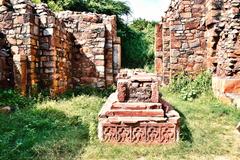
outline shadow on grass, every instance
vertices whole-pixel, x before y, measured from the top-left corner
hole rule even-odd
[[[175,108],[175,109],[179,114],[181,118],[180,119],[180,138],[182,141],[186,141],[190,143],[194,142],[193,141],[192,133],[191,132],[188,127],[186,118],[184,114],[179,110]]]
[[[179,113],[180,117],[180,138],[182,141],[186,141],[190,143],[194,142],[193,141],[192,134],[188,127],[186,118],[184,114],[178,109],[172,105],[167,101],[163,99],[162,98],[161,102],[164,108],[166,108],[163,110],[167,110],[171,109],[170,110],[174,109],[175,110]]]
[[[47,90],[42,90],[40,93],[34,94],[28,97],[22,96],[17,90],[9,89],[0,89],[0,108],[6,106],[11,106],[12,109],[32,108],[37,102],[41,102],[47,100],[53,99],[55,100],[70,99],[74,97],[84,95],[91,96],[95,96],[101,98],[106,98],[108,97],[116,90],[114,86],[109,87],[105,89],[94,88],[90,86],[86,86],[82,85],[80,86],[76,86],[75,88],[67,90],[67,91],[60,95],[53,97],[50,96],[50,92]]]
[[[96,88],[90,87],[92,86],[80,85],[82,86],[77,86],[73,89],[71,89],[67,91],[63,94],[58,97],[61,98],[71,98],[73,96],[85,95],[92,96],[96,96],[102,98],[107,98],[109,96],[114,92],[115,92],[115,87],[113,86],[109,87],[105,89]]]
[[[79,117],[75,117],[69,118],[62,112],[56,110],[48,109],[41,110],[35,109],[24,109],[16,112],[10,115],[4,115],[0,114],[0,129],[1,133],[0,136],[0,159],[64,159],[71,159],[77,154],[81,153],[89,141],[89,130],[87,126],[83,125],[82,121]]]

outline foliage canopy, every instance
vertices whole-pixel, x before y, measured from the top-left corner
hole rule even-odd
[[[144,19],[137,19],[130,23],[129,25],[122,29],[122,28],[119,29],[120,33],[120,35],[122,38],[122,42],[123,62],[123,67],[132,68],[143,68],[151,65],[150,69],[153,65],[154,61],[154,30],[156,22],[151,22]],[[120,26],[122,25],[117,25]]]
[[[67,10],[78,11],[84,11],[89,12],[100,13],[110,15],[116,15],[120,16],[130,14],[131,11],[129,6],[124,2],[113,0],[34,0],[32,1],[36,3],[40,3],[42,2],[48,4],[48,5],[52,10],[57,11]]]

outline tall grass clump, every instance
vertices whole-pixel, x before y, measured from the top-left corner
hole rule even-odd
[[[201,94],[206,93],[211,91],[211,73],[208,71],[204,71],[196,77],[195,78],[186,74],[187,73],[182,73],[174,77],[171,82],[169,86],[169,90],[172,92],[176,92],[180,93],[180,97],[184,100],[189,101],[191,101],[196,98],[200,96]]]
[[[0,89],[0,107],[3,106],[11,106],[15,108],[16,109],[24,108],[32,106],[35,102],[35,99],[27,97],[21,95],[19,91],[11,89],[3,90],[5,89]]]

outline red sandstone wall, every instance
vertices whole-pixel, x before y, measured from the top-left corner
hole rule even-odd
[[[216,64],[216,73],[215,71],[216,76],[227,77],[240,78],[240,34],[239,36],[240,30],[240,10],[239,12],[240,5],[240,1],[222,1],[218,2],[214,1],[210,1],[208,3],[213,3],[208,5],[208,10],[211,10],[207,13],[212,13],[208,17],[213,20],[207,24],[210,31],[210,35],[215,39],[215,43],[212,47],[210,43],[208,46],[216,50],[215,54],[216,60],[214,63]]]
[[[75,43],[77,47],[74,55],[74,59],[73,64],[75,69],[73,74],[75,83],[91,84],[91,85],[99,87],[104,87],[113,84],[115,75],[119,72],[120,66],[118,60],[115,62],[113,58],[116,50],[119,50],[116,45],[120,46],[119,39],[117,36],[116,20],[116,16],[110,16],[91,13],[64,11],[57,14],[58,18],[62,19],[64,21],[68,31],[73,34],[76,38]],[[114,76],[114,71],[117,72]],[[118,55],[119,53],[115,53]]]
[[[218,1],[210,0],[207,4],[207,13],[206,20],[207,32],[206,36],[208,40],[208,58],[212,69],[214,74],[213,77],[213,90],[216,95],[225,101],[229,101],[235,103],[239,108],[240,106],[240,52],[240,20],[240,10],[239,12],[240,5],[240,1],[231,0],[225,1]]]
[[[1,10],[0,27],[1,31],[5,34],[8,42],[11,47],[11,52],[13,56],[13,63],[14,81],[15,87],[19,88],[25,94],[30,87],[34,82],[33,78],[36,77],[36,73],[34,67],[36,63],[36,57],[35,59],[37,47],[37,34],[33,28],[37,25],[34,16],[34,9],[31,3],[27,1],[23,2],[15,0],[10,2],[9,0],[2,0],[0,4]]]
[[[36,5],[36,11],[39,16],[40,21],[39,28],[39,48],[38,53],[39,61],[38,65],[39,77],[39,83],[41,86],[41,88],[46,88],[50,87],[52,93],[62,93],[71,87],[72,81],[71,67],[72,67],[71,63],[72,59],[72,53],[73,43],[74,39],[72,35],[66,31],[64,23],[57,19],[54,13],[49,10],[46,5]]]
[[[171,5],[159,25],[156,26],[156,55],[155,64],[157,73],[161,76],[165,84],[169,83],[169,79],[175,74],[183,71],[194,75],[200,72],[200,71],[208,69],[212,71],[213,75],[213,88],[214,92],[217,96],[227,98],[231,101],[234,101],[240,98],[240,33],[240,0],[235,0],[172,0]]]
[[[201,24],[201,20],[205,15],[204,11],[205,7],[205,0],[178,0],[176,1],[172,1],[171,5],[159,25],[156,26],[156,70],[158,74],[163,75],[164,83],[168,83],[170,78],[177,73],[184,71],[194,75],[202,71],[205,67],[205,63],[206,51],[205,52],[206,45],[204,37],[204,33],[205,27]]]
[[[17,0],[10,1],[8,0],[0,0],[0,31],[5,35],[10,47],[10,52],[13,58],[13,64],[9,64],[13,69],[13,75],[11,79],[14,83],[15,87],[21,89],[23,94],[35,92],[39,89],[49,89],[53,95],[61,93],[68,89],[80,84],[89,84],[98,87],[104,87],[113,84],[114,78],[120,67],[120,41],[116,34],[116,16],[97,15],[89,13],[67,12],[65,19],[58,18],[45,4],[34,5],[28,0],[21,1]],[[5,63],[6,59],[1,52],[0,57],[0,65],[3,66],[0,71],[1,79],[5,80],[8,70]],[[5,86],[2,80],[0,86]]]
[[[156,69],[158,74],[166,75],[162,77],[170,77],[178,72],[185,71],[192,74],[196,74],[205,69],[209,68],[215,72],[217,76],[229,76],[238,77],[239,73],[239,55],[238,57],[239,49],[239,1],[229,0],[224,1],[220,0],[210,0],[205,2],[205,0],[173,0],[168,10],[159,25],[156,26]]]

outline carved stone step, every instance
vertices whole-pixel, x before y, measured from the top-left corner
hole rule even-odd
[[[133,124],[141,122],[166,122],[167,120],[167,118],[161,117],[109,117],[107,121],[107,122],[112,123],[120,123]]]
[[[163,117],[164,115],[164,111],[162,109],[148,110],[126,110],[120,109],[122,110],[111,110],[106,113],[106,116],[111,117],[117,116],[120,117]]]
[[[162,104],[158,103],[122,103],[116,102],[115,104],[114,102],[111,109],[113,110],[120,109],[135,110],[139,110],[154,109],[160,109],[162,108]]]

